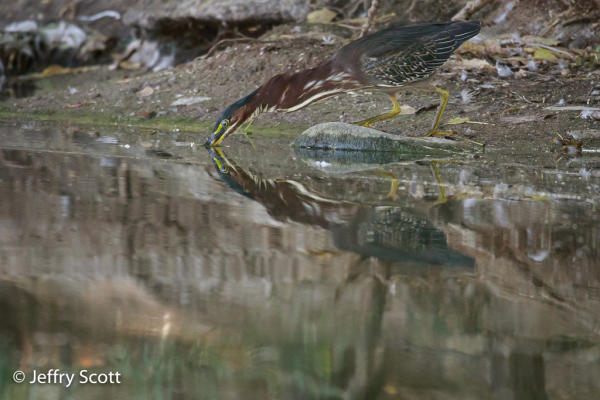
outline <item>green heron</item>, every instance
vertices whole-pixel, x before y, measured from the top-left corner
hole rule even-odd
[[[370,127],[372,123],[396,117],[402,111],[396,97],[402,89],[435,90],[440,96],[441,102],[431,130],[425,137],[439,134],[444,135],[449,133],[437,130],[442,115],[449,98],[449,93],[441,89],[434,89],[429,82],[434,74],[464,42],[478,34],[481,26],[481,21],[458,21],[444,24],[426,24],[392,27],[361,38],[343,47],[328,61],[318,66],[300,72],[276,75],[263,85],[247,96],[227,107],[216,122],[213,132],[206,145],[215,146],[230,135],[246,121],[250,122],[259,114],[265,112],[293,112],[338,93],[351,92],[361,89],[375,90],[388,94],[393,104],[393,110],[356,123],[361,126]]]

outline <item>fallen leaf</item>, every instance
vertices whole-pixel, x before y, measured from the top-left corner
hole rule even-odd
[[[401,105],[401,110],[400,115],[404,115],[415,114],[417,113],[417,110],[414,108],[408,105],[404,104],[405,105]]]
[[[453,125],[466,123],[477,124],[488,124],[488,123],[472,121],[467,117],[462,118],[460,117],[456,117],[458,118],[454,118],[446,122],[445,125]]]
[[[459,68],[465,70],[473,70],[487,68],[493,68],[491,64],[489,64],[486,60],[478,59],[465,59],[461,60],[451,60],[446,63],[444,67],[453,68]]]
[[[554,46],[558,44],[559,40],[551,38],[547,38],[535,36],[525,36],[521,39],[529,45],[533,45],[540,44],[550,46]]]
[[[154,111],[147,111],[149,112],[144,112],[137,114],[138,117],[149,120],[156,116],[158,114]]]
[[[459,124],[465,123],[470,121],[470,118],[467,117],[463,118],[458,117],[452,119],[447,122],[446,121],[446,125]]]
[[[534,54],[534,59],[539,60],[545,60],[551,62],[556,63],[559,61],[558,59],[550,50],[542,48],[536,48]]]
[[[313,11],[307,15],[307,23],[318,23],[325,24],[330,22],[336,17],[337,13],[326,8],[322,8],[324,9]]]
[[[152,87],[148,86],[147,86],[135,94],[139,97],[146,97],[151,95],[154,94],[154,90]]]
[[[68,104],[63,106],[63,108],[78,108],[84,105],[89,104],[98,104],[94,101],[87,101],[89,102],[84,102],[72,105],[68,105]]]
[[[211,98],[210,97],[206,97],[198,96],[199,97],[184,98],[174,101],[171,105],[171,106],[192,105],[201,102],[211,100]]]
[[[133,63],[128,61],[123,61],[119,63],[118,66],[119,67],[126,70],[136,70],[141,68],[141,64],[138,62]]]
[[[519,39],[516,38],[514,34],[510,33],[505,33],[503,34],[497,35],[491,38],[486,39],[485,38],[484,43],[486,46],[492,44],[510,44],[508,43],[516,44],[520,42]]]
[[[71,68],[65,68],[59,65],[51,65],[46,68],[40,73],[40,76],[43,77],[61,74],[69,73],[73,72]]]
[[[464,43],[463,43],[457,51],[459,53],[470,53],[477,57],[481,57],[485,55],[486,50],[484,46],[473,42],[472,41],[468,41]]]
[[[525,70],[521,69],[519,69],[519,71],[515,73],[515,77],[518,78],[523,78],[527,76],[527,72]]]
[[[52,65],[44,69],[41,73],[37,73],[26,75],[19,77],[20,80],[43,78],[56,75],[65,74],[72,74],[86,72],[98,69],[102,66],[89,66],[74,68],[65,68],[59,65]]]
[[[500,55],[502,56],[509,55],[508,52],[501,48],[500,44],[494,44],[492,45],[486,45],[485,49],[487,54],[492,55]]]
[[[529,60],[529,58],[523,57],[509,57],[502,60],[507,61],[517,61],[524,64],[528,62]]]

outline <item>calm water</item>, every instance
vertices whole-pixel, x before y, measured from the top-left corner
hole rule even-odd
[[[206,139],[193,134],[20,121],[0,121],[0,399],[487,399],[599,399],[600,390],[600,156],[588,152],[578,157],[556,155],[545,148],[523,151],[487,149],[485,154],[436,161],[391,154],[301,151],[289,148],[290,137],[253,139],[256,148],[243,139],[232,140],[219,152],[192,145]],[[34,375],[52,370],[76,374],[74,384],[29,384]],[[120,373],[120,384],[83,384],[78,373]],[[27,382],[14,383],[13,372],[23,370]]]

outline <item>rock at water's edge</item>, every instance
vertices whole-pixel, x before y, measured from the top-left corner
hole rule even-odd
[[[355,125],[338,122],[331,122],[316,125],[303,132],[291,145],[295,147],[322,149],[355,150],[382,151],[395,151],[421,153],[430,153],[431,151],[445,153],[457,152],[471,149],[463,143],[435,137],[426,138],[412,137],[404,137],[390,134],[373,129]]]

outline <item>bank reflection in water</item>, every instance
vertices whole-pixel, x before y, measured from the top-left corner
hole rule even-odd
[[[116,157],[109,151],[97,159],[63,141],[58,144],[69,152],[17,149],[0,149],[0,265],[0,397],[10,399],[100,398],[179,399],[572,399],[598,399],[600,367],[600,293],[598,209],[594,199],[506,201],[494,180],[481,178],[472,194],[461,195],[457,176],[487,176],[483,165],[438,165],[446,187],[455,186],[447,198],[419,187],[424,180],[435,181],[430,165],[407,163],[382,180],[380,175],[343,176],[322,180],[260,178],[261,164],[254,170],[224,154],[212,153],[208,172],[200,166],[142,157]],[[67,371],[121,372],[124,383],[118,386],[36,386],[12,383],[12,372],[52,369]],[[416,190],[396,191],[398,183]]]

